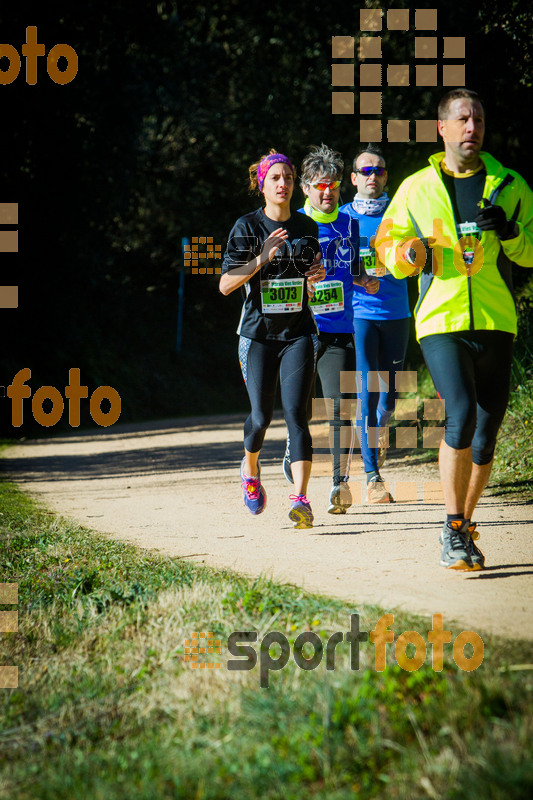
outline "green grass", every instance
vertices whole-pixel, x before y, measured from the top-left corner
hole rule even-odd
[[[533,500],[533,352],[523,343],[513,362],[512,387],[507,412],[499,434],[491,483],[492,490],[496,493],[505,494],[517,494],[523,499]]]
[[[8,484],[0,485],[2,581],[19,583],[19,633],[2,634],[2,663],[19,665],[19,689],[1,690],[0,768],[2,797],[104,800],[171,798],[328,798],[448,798],[452,799],[523,798],[533,791],[531,693],[532,671],[509,667],[533,663],[532,643],[510,642],[483,634],[486,658],[476,672],[464,673],[448,658],[441,673],[432,671],[428,647],[427,663],[414,673],[402,670],[395,664],[393,647],[388,646],[389,664],[384,672],[374,670],[374,645],[362,643],[360,670],[351,670],[347,643],[338,646],[335,671],[327,671],[323,663],[313,671],[296,669],[292,656],[284,669],[270,673],[269,688],[260,688],[260,665],[249,671],[227,671],[226,640],[231,631],[242,630],[283,632],[292,646],[301,631],[316,631],[324,643],[334,631],[348,631],[350,613],[360,613],[361,630],[372,630],[383,611],[375,607],[355,607],[262,578],[256,581],[136,549],[56,518]],[[221,669],[193,670],[185,660],[184,642],[195,631],[208,631],[222,641]],[[427,640],[428,620],[399,612],[394,614],[394,634],[415,629]]]
[[[533,276],[526,279],[522,274],[517,292],[518,330],[515,342],[511,381],[511,391],[506,415],[499,433],[489,491],[496,494],[516,495],[520,500],[533,501]]]

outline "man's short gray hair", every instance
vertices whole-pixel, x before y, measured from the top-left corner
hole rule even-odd
[[[344,167],[344,162],[340,153],[332,150],[323,143],[319,146],[312,146],[310,152],[304,159],[302,163],[300,183],[302,187],[310,185],[312,181],[318,177],[330,176],[338,180],[342,180]]]

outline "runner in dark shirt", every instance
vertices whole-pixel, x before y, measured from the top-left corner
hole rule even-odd
[[[282,406],[290,438],[293,457],[292,468],[295,486],[289,517],[297,528],[312,527],[313,516],[306,492],[311,470],[312,446],[307,417],[307,402],[314,374],[317,344],[316,326],[308,302],[313,284],[324,277],[316,222],[300,214],[291,214],[290,201],[294,188],[295,170],[287,156],[272,151],[249,168],[251,190],[264,195],[265,204],[263,208],[239,218],[231,231],[223,262],[220,290],[225,296],[240,287],[245,298],[239,326],[239,358],[251,405],[251,412],[244,425],[244,457],[240,468],[244,503],[253,515],[261,513],[266,505],[266,492],[261,484],[259,455],[273,412],[277,385],[280,380]]]

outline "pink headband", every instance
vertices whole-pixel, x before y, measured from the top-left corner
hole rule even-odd
[[[262,191],[266,175],[271,167],[277,163],[284,163],[288,165],[294,176],[294,168],[290,160],[285,155],[278,153],[270,154],[263,158],[259,164],[257,171],[257,176],[259,189]]]

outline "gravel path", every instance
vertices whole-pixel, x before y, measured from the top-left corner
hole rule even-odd
[[[48,507],[89,527],[143,547],[256,576],[261,573],[355,603],[375,603],[388,610],[401,607],[425,615],[442,612],[445,623],[455,619],[469,630],[490,632],[514,638],[533,638],[531,615],[533,608],[533,505],[491,496],[482,499],[476,516],[481,536],[478,544],[486,555],[487,569],[477,573],[456,572],[440,568],[438,536],[444,514],[435,464],[411,465],[408,457],[392,453],[382,471],[394,496],[405,499],[392,505],[370,506],[358,502],[342,517],[327,514],[330,481],[325,465],[315,464],[308,494],[315,514],[315,528],[294,531],[287,517],[290,488],[280,470],[285,438],[285,425],[279,418],[271,425],[262,455],[262,479],[269,495],[266,511],[254,519],[242,504],[238,469],[242,453],[242,416],[174,420],[138,425],[116,425],[112,428],[24,442],[5,451],[4,464],[10,477]],[[351,485],[355,495],[365,494],[360,472],[354,464]]]

